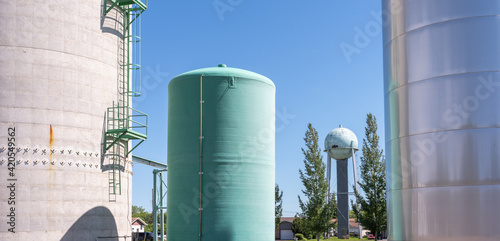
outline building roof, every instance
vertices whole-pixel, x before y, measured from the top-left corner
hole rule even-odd
[[[137,217],[132,217],[132,225],[142,225],[147,226],[147,223],[142,220],[141,218]]]
[[[295,218],[296,217],[281,217],[280,222],[284,222],[284,221],[292,223]]]
[[[358,228],[359,226],[360,225],[356,222],[350,220],[349,222],[349,226],[352,228]]]
[[[350,228],[358,228],[359,224],[354,218],[349,218],[349,224]],[[331,223],[336,223],[337,221],[337,219],[333,219],[332,218]]]

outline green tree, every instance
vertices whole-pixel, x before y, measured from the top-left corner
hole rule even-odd
[[[280,220],[282,216],[282,201],[283,191],[280,191],[279,186],[278,184],[275,184],[275,229],[277,229],[280,223]]]
[[[357,217],[355,212],[353,211],[355,210],[351,210],[350,212],[349,210],[349,218],[353,218],[357,220]],[[354,205],[353,203],[352,205]],[[352,203],[352,200],[351,201]]]
[[[307,230],[305,218],[304,217],[300,217],[297,215],[296,214],[295,218],[292,223],[292,232],[295,234],[302,234],[307,237],[308,236],[312,234]]]
[[[379,147],[379,137],[377,134],[377,125],[376,118],[369,112],[366,119],[365,136],[362,149],[363,155],[361,158],[360,175],[360,181],[358,181],[359,186],[364,192],[366,197],[361,196],[359,192],[354,192],[357,198],[360,206],[360,210],[358,210],[357,206],[351,202],[351,206],[358,218],[358,221],[372,233],[377,234],[381,231],[385,231],[387,228],[386,195],[385,162],[383,152]]]
[[[144,213],[145,211],[145,210],[142,206],[138,207],[140,206],[134,206],[133,204],[132,209],[132,216],[139,215],[137,214]]]
[[[328,188],[328,185],[325,173],[326,167],[322,160],[322,155],[318,143],[318,133],[310,122],[304,138],[306,149],[302,148],[302,151],[304,155],[304,160],[305,170],[299,170],[300,178],[304,186],[302,192],[307,198],[307,200],[302,200],[300,196],[298,197],[300,206],[302,210],[302,214],[305,218],[305,225],[310,232],[314,234],[318,241],[322,232],[327,230],[331,225],[330,221],[333,217],[332,206],[332,202],[329,205],[326,200]]]

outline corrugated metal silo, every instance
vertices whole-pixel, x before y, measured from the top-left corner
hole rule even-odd
[[[110,193],[109,159],[104,157],[107,107],[113,107],[113,101],[123,103],[124,97],[123,75],[122,12],[114,8],[105,14],[102,0],[60,1],[12,1],[0,0],[0,190],[0,240],[95,240],[99,237],[113,237],[105,240],[122,240],[116,236],[131,236],[131,162],[122,160],[120,164],[120,171],[113,174],[121,175],[122,196]],[[127,144],[127,140],[116,142],[122,146]]]
[[[413,1],[383,0],[383,7],[385,24],[384,31],[386,125],[386,151],[387,155],[389,240],[465,240],[500,240],[498,229],[500,190],[500,72],[500,1],[450,0],[417,0]]]
[[[168,95],[168,163],[169,170],[168,181],[168,240],[248,240],[253,239],[274,240],[274,156],[275,138],[274,133],[275,87],[272,81],[261,75],[248,71],[219,65],[219,67],[194,70],[178,76],[170,81]]]

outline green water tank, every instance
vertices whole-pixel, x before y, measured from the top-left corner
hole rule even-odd
[[[217,67],[194,70],[180,75],[171,80],[168,89],[168,193],[167,201],[168,211],[167,233],[169,241],[199,240],[208,241],[274,240],[274,194],[275,172],[275,86],[271,80],[261,75],[245,70],[227,67],[222,64]]]

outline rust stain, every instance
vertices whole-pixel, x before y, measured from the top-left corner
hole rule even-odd
[[[50,126],[50,145],[51,149],[53,145],[53,129],[51,124]]]

